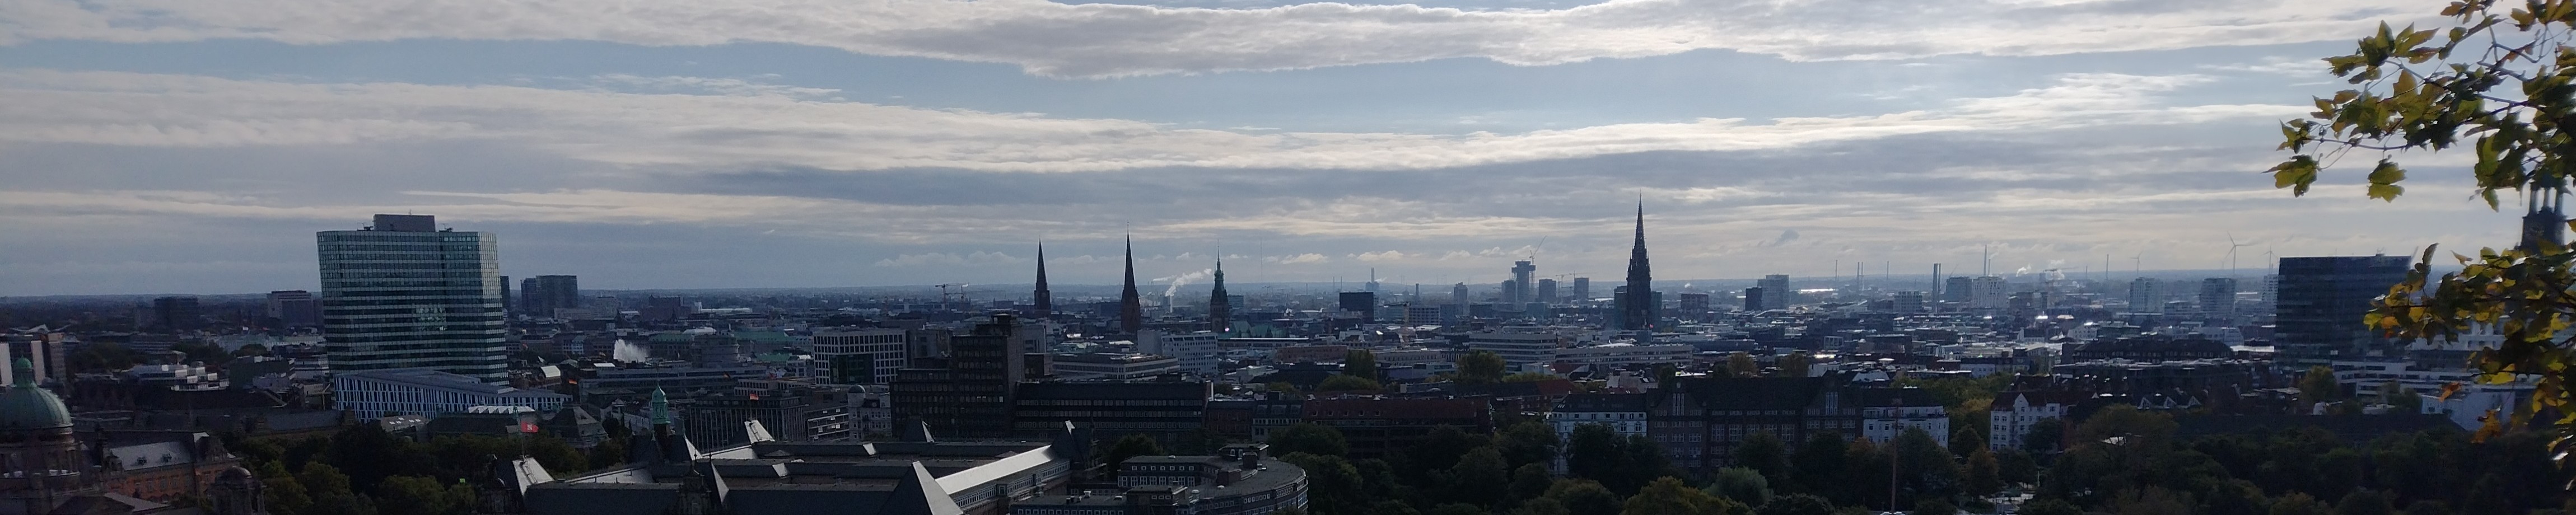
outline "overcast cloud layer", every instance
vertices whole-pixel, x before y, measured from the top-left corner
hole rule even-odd
[[[1713,49],[1775,55],[1792,60],[1911,58],[1947,54],[2030,55],[2289,43],[2350,38],[2356,20],[2427,13],[2425,3],[2390,0],[2006,0],[1945,2],[1890,0],[1616,0],[1562,10],[1477,10],[1315,2],[1256,9],[1181,8],[1100,3],[1069,5],[1040,0],[894,1],[768,0],[697,2],[446,0],[359,2],[284,0],[14,0],[1,4],[0,41],[52,39],[158,42],[245,37],[308,44],[429,38],[516,40],[592,40],[645,45],[705,45],[760,41],[831,47],[859,53],[1013,64],[1039,75],[1084,77],[1240,70],[1267,70],[1473,57],[1520,65],[1549,65],[1603,58],[1637,58]]]
[[[2268,187],[2275,123],[2337,87],[2314,60],[2385,19],[2403,23],[2439,7],[2415,2],[2052,1],[1958,2],[1622,0],[1553,11],[1470,3],[1446,6],[1301,4],[1225,9],[1032,1],[387,2],[0,0],[0,184],[0,295],[250,292],[314,286],[312,231],[357,227],[373,212],[432,213],[454,228],[500,233],[507,275],[574,274],[603,289],[1024,283],[1042,240],[1057,282],[1114,282],[1119,237],[1135,234],[1142,273],[1167,285],[1193,282],[1222,254],[1234,281],[1360,281],[1372,271],[1393,284],[1496,283],[1511,260],[1536,255],[1542,276],[1618,276],[1635,202],[1645,201],[1657,272],[1668,279],[1869,273],[1924,274],[1935,261],[1968,272],[1991,250],[1998,273],[2151,269],[2226,269],[2229,237],[2238,239],[2237,266],[2258,270],[2270,255],[2405,253],[2430,242],[2466,249],[2510,242],[2514,219],[2470,202],[2454,156],[2420,157],[2407,200],[2366,201],[2341,173],[2303,200]],[[584,64],[580,73],[517,68],[513,53]]]

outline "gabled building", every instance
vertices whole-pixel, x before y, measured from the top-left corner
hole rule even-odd
[[[1647,393],[1580,393],[1564,396],[1546,416],[1546,420],[1557,435],[1560,442],[1569,442],[1576,426],[1588,424],[1601,424],[1622,437],[1647,435],[1647,417],[1653,398]],[[1551,466],[1561,473],[1565,468],[1561,453]]]
[[[1990,409],[1989,447],[1995,449],[2011,449],[2024,447],[2032,426],[2042,420],[2056,419],[2065,424],[2073,408],[2086,397],[2080,393],[2053,391],[2006,391],[1995,397]]]

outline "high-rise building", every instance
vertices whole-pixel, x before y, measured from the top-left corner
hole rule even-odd
[[[437,230],[432,215],[380,215],[366,229],[317,232],[325,346],[332,372],[406,368],[426,368],[497,383],[506,378],[506,328],[500,296],[496,240],[493,233]]]
[[[1034,314],[1041,317],[1052,316],[1054,311],[1051,292],[1047,280],[1043,248],[1041,244],[1037,249],[1036,260],[1036,275],[1033,293]]]
[[[1967,289],[1970,295],[1968,300],[1972,308],[1992,310],[2008,308],[2008,284],[2003,277],[1987,275],[1971,278]]]
[[[866,329],[818,329],[813,333],[811,347],[815,359],[830,368],[826,378],[837,384],[890,384],[896,379],[899,370],[906,366],[909,355],[907,349],[908,331],[897,328],[870,328]]]
[[[1024,379],[1026,363],[1023,355],[1028,349],[1043,348],[1037,337],[1037,328],[1022,324],[1009,315],[994,315],[991,320],[950,338],[950,355],[944,368],[902,368],[889,392],[898,425],[929,423],[933,434],[970,438],[1000,438],[1009,435],[1011,420],[1011,408],[1017,385]]]
[[[1142,329],[1142,317],[1141,298],[1137,289],[1133,261],[1132,236],[1125,243],[1125,264],[1124,281],[1120,301],[1120,329],[1127,334],[1133,334]]]
[[[2260,299],[2256,308],[2259,315],[2271,315],[2276,307],[2278,302],[2280,282],[2280,274],[2268,274],[2263,277],[2260,293]]]
[[[1534,296],[1535,283],[1532,277],[1536,268],[1531,261],[1521,260],[1516,262],[1511,269],[1512,280],[1515,287],[1506,293],[1504,299],[1506,303],[1517,303],[1540,302],[1545,301]]]
[[[1973,294],[1973,277],[1955,276],[1944,278],[1942,301],[1953,303],[1969,303]]]
[[[2284,257],[2279,264],[2280,283],[2276,311],[2275,341],[2280,362],[2300,367],[2363,357],[2381,342],[2362,322],[2374,299],[2386,294],[2390,286],[2404,280],[2412,259],[2401,256]]]
[[[2222,326],[2233,325],[2236,319],[2236,304],[2235,299],[2237,291],[2236,281],[2232,278],[2207,278],[2203,282],[2197,298],[2203,317]]]
[[[1750,312],[1762,311],[1767,309],[1767,288],[1757,286],[1748,288],[1744,292],[1744,310]]]
[[[1212,285],[1209,303],[1208,316],[1211,331],[1222,333],[1229,331],[1233,307],[1232,295],[1229,294],[1225,286],[1221,259],[1217,259],[1212,274]],[[1370,284],[1375,286],[1374,279]]]
[[[168,296],[152,299],[152,319],[150,323],[153,329],[175,332],[196,330],[203,326],[203,315],[198,298],[193,296]]]
[[[1500,300],[1502,304],[1511,305],[1518,305],[1521,301],[1517,293],[1521,290],[1517,281],[1513,280],[1505,280],[1499,284],[1499,290]]]
[[[1377,303],[1375,294],[1370,292],[1340,292],[1338,296],[1338,307],[1341,311],[1358,313],[1366,320],[1374,321]]]
[[[1461,283],[1453,285],[1451,303],[1457,305],[1465,305],[1469,303],[1469,297],[1470,293],[1468,287]]]
[[[1628,268],[1624,295],[1618,300],[1618,329],[1635,331],[1653,330],[1660,305],[1660,296],[1651,289],[1651,273],[1643,233],[1642,201],[1638,206],[1631,257]]]
[[[2128,311],[2134,313],[2162,313],[2165,296],[2162,290],[2160,281],[2151,278],[2141,277],[2130,282],[2127,299],[2129,304]]]
[[[1761,309],[1766,310],[1786,309],[1795,293],[1789,284],[1790,279],[1788,275],[1780,274],[1770,274],[1757,281],[1757,287],[1761,288]]]
[[[584,298],[580,293],[577,275],[540,275],[523,280],[520,289],[521,299],[519,305],[520,312],[539,317],[555,317],[557,309],[577,309],[583,307]]]
[[[1571,296],[1574,301],[1579,302],[1586,302],[1591,300],[1591,279],[1588,277],[1575,277],[1572,282],[1571,291]]]
[[[1559,294],[1559,282],[1553,279],[1539,279],[1534,302],[1554,304],[1561,301]]]
[[[280,328],[320,327],[321,323],[321,314],[319,302],[312,293],[302,290],[271,291],[267,296],[266,309],[266,317],[275,320]]]

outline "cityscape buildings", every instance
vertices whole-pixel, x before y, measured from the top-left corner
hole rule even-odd
[[[577,309],[582,307],[583,298],[580,291],[577,275],[542,275],[522,280],[519,290],[521,298],[516,306],[522,313],[542,317],[555,317],[558,309]]]
[[[359,230],[317,232],[326,346],[334,373],[399,368],[429,368],[487,382],[499,382],[507,376],[505,345],[508,341],[501,299],[497,242],[491,233],[438,229],[432,215],[375,215],[374,224]]]
[[[2403,280],[2412,260],[2406,256],[2285,257],[2281,259],[2275,338],[2281,362],[2298,366],[2323,365],[2339,360],[2367,357],[2384,345],[2380,338],[2357,322],[2370,310],[2373,299],[2386,295],[2389,287]]]

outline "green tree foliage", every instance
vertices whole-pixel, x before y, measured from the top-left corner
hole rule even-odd
[[[2045,455],[2057,452],[2064,437],[2065,423],[2060,419],[2051,417],[2035,421],[2024,435],[2023,450],[2033,454]]]
[[[2282,123],[2283,148],[2295,155],[2270,169],[2276,186],[2303,196],[2317,180],[2321,170],[2356,150],[2379,157],[2365,178],[2367,197],[2391,201],[2403,194],[2406,171],[2393,157],[2404,151],[2441,152],[2466,142],[2475,161],[2468,171],[2478,193],[2491,210],[2501,206],[2499,192],[2562,195],[2576,166],[2576,138],[2565,119],[2576,107],[2576,47],[2567,43],[2576,25],[2576,0],[2537,0],[2501,4],[2493,0],[2457,0],[2440,10],[2449,27],[2392,29],[2386,24],[2358,41],[2352,54],[2325,58],[2328,71],[2355,86],[2316,100],[2310,117]],[[2456,339],[2474,326],[2491,327],[2504,337],[2497,347],[2472,354],[2479,382],[2499,383],[2530,379],[2539,382],[2530,402],[2491,415],[2479,438],[2488,438],[2554,411],[2560,450],[2576,444],[2576,386],[2568,383],[2576,373],[2576,340],[2562,339],[2576,323],[2575,251],[2553,245],[2530,249],[2481,249],[2476,256],[2452,256],[2464,269],[2432,277],[2436,248],[2428,246],[2405,280],[2392,287],[2364,323],[2403,339]],[[2571,453],[2557,452],[2558,459],[2567,462]]]
[[[1133,457],[1165,455],[1166,453],[1157,440],[1145,434],[1128,434],[1118,439],[1111,444],[1102,448],[1096,458],[1097,463],[1109,470],[1113,476],[1123,462]]]
[[[2303,404],[2310,404],[2339,401],[2343,398],[2342,388],[2334,376],[2331,368],[2318,364],[2306,370],[2299,378],[2296,385],[2300,393],[2300,399]]]
[[[1601,483],[1586,479],[1560,479],[1547,490],[1543,496],[1564,508],[1569,515],[1619,515],[1622,507],[1623,500]]]
[[[1791,481],[1792,466],[1790,452],[1786,444],[1776,436],[1766,431],[1757,431],[1750,435],[1737,445],[1733,455],[1735,465],[1755,470],[1768,480],[1785,484]]]
[[[1494,487],[1507,484],[1511,481],[1511,471],[1502,455],[1492,447],[1481,447],[1465,454],[1451,467],[1448,475],[1452,483],[1449,487],[1452,503],[1462,503],[1492,509],[1508,499],[1495,495]]]
[[[1750,506],[1758,507],[1768,503],[1774,494],[1769,480],[1760,472],[1753,469],[1740,467],[1727,467],[1719,470],[1713,478],[1708,488],[1712,495],[1735,500]]]
[[[1540,497],[1528,501],[1510,511],[1508,515],[1571,515],[1570,511],[1561,503],[1555,499]]]
[[[1909,497],[1898,501],[1897,505],[1912,505],[1918,498],[1946,498],[1960,492],[1960,472],[1956,457],[1925,431],[1919,428],[1908,428],[1891,442],[1890,449],[1897,466],[1901,493]]]
[[[1548,488],[1556,482],[1546,464],[1532,463],[1522,465],[1513,471],[1510,484],[1507,490],[1507,504],[1517,506],[1526,501],[1542,497]]]
[[[2028,453],[2018,449],[2009,449],[1994,453],[1997,462],[1999,479],[2008,484],[2029,484],[2037,481],[2039,468],[2037,461]]]
[[[1545,381],[1555,379],[1560,379],[1561,377],[1550,373],[1533,371],[1522,372],[1514,373],[1503,377],[1500,381],[1505,383],[1522,382],[1534,382]]]
[[[1836,513],[1834,504],[1821,497],[1805,494],[1793,494],[1778,498],[1756,510],[1755,515],[1832,515]]]
[[[2332,509],[2324,503],[2313,498],[2302,492],[2293,492],[2274,500],[2267,512],[2271,515],[2332,515]]]
[[[1308,479],[1308,509],[1319,515],[1368,515],[1372,513],[1359,471],[1340,455],[1321,455],[1302,452],[1283,454],[1281,460],[1297,466],[1306,472]]]
[[[1793,353],[1780,356],[1775,360],[1774,375],[1784,377],[1805,377],[1811,371],[1813,363],[1813,357],[1805,353]]]
[[[1402,453],[1410,460],[1406,465],[1419,470],[1434,470],[1450,468],[1471,451],[1488,446],[1491,440],[1489,435],[1470,433],[1454,426],[1441,425],[1436,426]]]
[[[1332,428],[1309,423],[1298,423],[1272,432],[1266,443],[1274,454],[1304,453],[1322,456],[1344,456],[1348,454],[1347,440],[1339,431]]]
[[[297,477],[289,473],[280,461],[266,460],[258,464],[255,475],[261,479],[263,490],[263,496],[271,512],[276,515],[301,515],[307,512],[312,504],[312,500],[306,488],[298,481]]]
[[[1651,482],[1623,503],[1622,515],[1750,515],[1751,509],[1740,502],[1712,495],[1690,486],[1678,478],[1664,477]]]
[[[2397,512],[2390,498],[2382,493],[2371,491],[2356,491],[2345,495],[2336,505],[2335,510],[2336,515],[2395,515]]]
[[[67,367],[73,372],[104,372],[124,370],[141,361],[140,356],[123,345],[113,342],[91,342],[73,347],[66,355]]]
[[[1978,496],[1989,496],[2000,492],[2004,486],[2000,462],[1992,452],[1980,447],[1968,455],[1962,468],[1961,486],[1966,494]]]
[[[421,476],[390,476],[381,481],[375,490],[380,515],[465,515],[473,512],[475,496],[471,488],[461,484],[443,484],[436,478]]]
[[[1336,374],[1328,377],[1319,383],[1316,390],[1320,392],[1361,391],[1378,391],[1384,388],[1376,381],[1357,376],[1342,374]]]
[[[1280,381],[1264,384],[1263,389],[1267,391],[1280,392],[1285,394],[1294,395],[1302,393],[1296,386],[1291,383]]]
[[[1458,358],[1456,364],[1458,372],[1453,378],[1457,383],[1467,385],[1482,385],[1500,382],[1505,377],[1507,364],[1499,355],[1489,351],[1478,350],[1470,352]]]
[[[1375,501],[1366,508],[1371,515],[1422,515],[1420,511],[1416,509],[1409,504],[1398,500],[1387,499]]]
[[[1728,377],[1755,377],[1760,375],[1760,368],[1756,360],[1747,352],[1738,351],[1729,355],[1726,368],[1724,370]]]
[[[1508,426],[1495,436],[1494,444],[1508,462],[1516,466],[1547,463],[1555,457],[1561,443],[1552,427],[1541,421],[1527,421]]]
[[[1810,435],[1792,455],[1793,469],[1793,481],[1776,487],[1784,491],[1812,493],[1838,491],[1843,489],[1848,449],[1847,442],[1841,434],[1827,432],[1818,432]]]
[[[1346,352],[1343,362],[1342,375],[1352,376],[1374,382],[1380,379],[1378,366],[1373,352],[1365,349],[1354,349]]]

